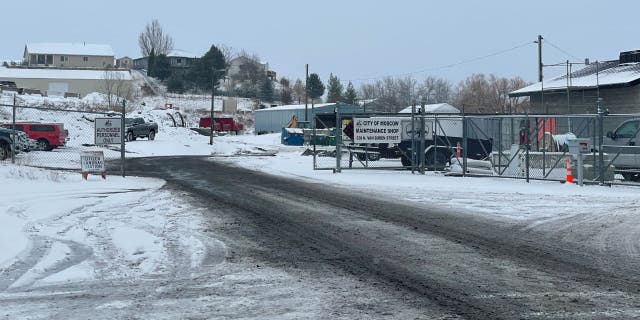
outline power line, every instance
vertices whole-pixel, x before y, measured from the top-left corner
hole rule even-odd
[[[381,79],[387,77],[397,77],[408,76],[427,72],[451,68],[462,65],[478,61],[513,51],[533,44],[533,42],[526,42],[507,49],[500,50],[489,54],[468,59],[463,60],[458,62],[424,69],[416,71],[393,75],[389,75],[376,77],[362,78],[340,81],[343,82],[360,82],[365,81],[376,80]]]
[[[546,38],[545,37],[544,41],[547,45],[548,44],[557,50],[567,55],[568,56],[572,57],[574,59],[579,60],[581,59],[572,54],[564,50],[551,42]]]

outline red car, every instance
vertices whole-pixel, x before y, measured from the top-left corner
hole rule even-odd
[[[58,147],[64,146],[68,139],[68,132],[64,129],[64,125],[60,123],[46,123],[24,122],[15,122],[15,129],[26,133],[30,139],[37,141],[37,146],[39,150],[43,150],[50,151]],[[6,128],[13,129],[13,123],[5,123],[1,125]]]

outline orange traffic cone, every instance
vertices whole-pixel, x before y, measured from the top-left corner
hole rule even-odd
[[[573,178],[572,173],[571,162],[570,158],[567,158],[566,161],[567,165],[566,166],[566,182],[569,183],[573,183]]]

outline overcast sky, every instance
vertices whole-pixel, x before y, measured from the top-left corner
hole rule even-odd
[[[535,81],[537,77],[537,47],[533,42],[539,33],[545,37],[543,59],[545,64],[572,61],[616,59],[620,51],[640,49],[638,34],[640,1],[417,1],[397,0],[389,1],[366,1],[328,0],[311,2],[298,0],[278,1],[141,1],[121,0],[99,1],[80,0],[48,1],[33,0],[2,2],[0,59],[20,59],[26,42],[78,42],[111,44],[117,56],[140,57],[137,38],[147,22],[157,18],[174,40],[176,48],[203,55],[212,44],[221,44],[258,54],[280,76],[303,79],[305,62],[326,81],[330,71],[336,74],[344,81],[353,80],[357,85],[372,78],[410,74],[419,79],[429,75],[444,77],[455,83],[474,73],[492,73],[505,77],[520,76],[527,81]],[[544,68],[547,77],[561,73],[563,68]],[[483,59],[473,59],[503,51],[503,53]],[[474,62],[456,64],[470,59]]]

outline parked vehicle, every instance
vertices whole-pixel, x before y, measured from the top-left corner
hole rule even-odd
[[[240,133],[245,129],[242,123],[236,121],[231,117],[221,117],[219,118],[214,118],[214,125],[213,127],[214,131],[223,131],[232,132],[236,134]],[[199,128],[211,128],[211,117],[201,117],[199,123]]]
[[[50,151],[59,147],[65,146],[68,140],[68,131],[64,129],[64,125],[61,123],[48,123],[26,122],[15,122],[15,130],[23,132],[31,139],[35,140],[37,144],[37,149],[46,151]],[[5,123],[1,126],[8,129],[14,129],[14,123]]]
[[[125,118],[125,136],[128,141],[133,141],[139,138],[147,138],[150,140],[154,140],[156,135],[158,132],[158,125],[151,121],[147,122],[142,118]]]
[[[34,149],[35,145],[36,145],[34,140],[28,138],[28,136],[23,132],[4,128],[0,128],[0,160],[4,160],[11,156],[11,154],[13,147],[13,142],[15,137],[16,143],[15,149],[16,153],[24,152],[28,152]]]
[[[603,150],[610,155],[616,173],[622,174],[625,180],[640,181],[640,143],[638,143],[640,138],[640,119],[632,119],[623,122],[612,131],[607,132],[606,137],[603,138]]]

